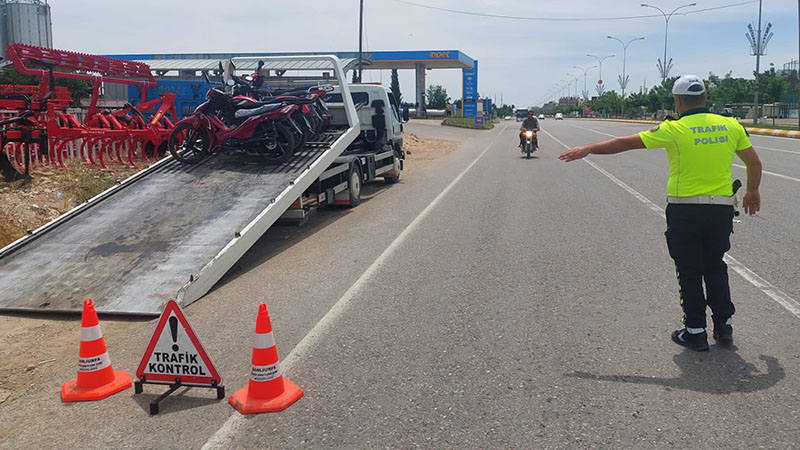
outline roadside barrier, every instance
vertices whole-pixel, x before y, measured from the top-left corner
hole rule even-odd
[[[265,303],[261,303],[258,310],[251,363],[251,372],[248,385],[244,387],[229,397],[229,403],[242,414],[249,414],[281,411],[285,409],[297,400],[303,395],[303,390],[282,375],[276,346],[272,331],[271,323]]]
[[[98,318],[91,299],[85,299],[82,315],[82,324],[77,378],[62,385],[61,396],[63,402],[88,401],[100,400],[130,387],[132,383],[129,374],[124,371],[114,371],[110,359],[99,324]]]

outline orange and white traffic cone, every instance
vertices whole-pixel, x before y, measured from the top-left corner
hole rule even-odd
[[[272,328],[266,305],[261,303],[258,311],[253,348],[251,372],[248,385],[244,387],[229,397],[229,403],[238,411],[243,414],[249,414],[281,411],[285,409],[297,400],[303,395],[303,390],[293,383],[283,377],[278,357],[276,346],[272,332]]]
[[[129,374],[124,371],[114,371],[107,350],[99,324],[98,318],[91,299],[85,299],[82,315],[82,325],[77,379],[73,379],[62,386],[61,397],[63,402],[86,401],[100,400],[128,388],[132,385]]]

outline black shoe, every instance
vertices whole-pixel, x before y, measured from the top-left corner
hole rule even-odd
[[[715,324],[713,332],[713,338],[717,341],[722,345],[728,346],[733,344],[733,339],[732,332],[733,334],[732,326],[727,324],[723,324],[717,325]]]
[[[679,345],[683,346],[695,351],[705,351],[709,350],[709,345],[707,339],[707,333],[704,331],[698,334],[690,334],[684,328],[673,332],[671,336],[673,341]]]

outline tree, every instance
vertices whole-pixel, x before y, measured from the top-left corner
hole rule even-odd
[[[56,86],[66,87],[69,91],[72,99],[71,106],[77,107],[80,106],[80,99],[86,96],[90,86],[89,82],[83,80],[79,80],[62,78],[56,78],[55,83]],[[20,74],[12,66],[0,71],[0,84],[15,85],[39,85],[39,78],[35,76],[24,75]],[[60,70],[56,67],[55,72],[71,72],[73,71]]]
[[[402,103],[402,96],[399,83],[398,69],[391,69],[391,76],[390,89],[398,105]]]
[[[440,85],[432,85],[427,88],[426,95],[427,101],[426,106],[432,109],[444,109],[446,105],[450,101],[450,97],[447,94],[446,89]]]
[[[622,101],[620,97],[615,91],[611,90],[604,93],[603,95],[592,101],[592,109],[595,111],[607,113],[616,113],[621,111]]]
[[[727,105],[738,103],[748,103],[752,102],[754,94],[754,81],[741,78],[732,78],[730,71],[722,78],[709,72],[709,78],[707,83],[708,99],[708,104],[717,106],[721,108]]]
[[[762,103],[770,103],[781,102],[783,95],[790,89],[790,83],[786,75],[778,75],[775,71],[773,67],[758,76],[758,85]]]

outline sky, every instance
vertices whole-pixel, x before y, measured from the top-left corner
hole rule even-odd
[[[658,11],[640,6],[641,0],[571,0],[551,1],[525,0],[408,0],[426,6],[485,14],[560,19],[589,19],[651,15],[658,17],[623,20],[527,20],[481,17],[423,8],[395,0],[365,0],[365,50],[458,50],[479,61],[479,94],[519,106],[535,106],[548,99],[556,84],[569,84],[574,95],[576,75],[579,93],[584,87],[584,75],[573,66],[588,67],[598,63],[587,55],[615,55],[602,63],[602,75],[606,88],[621,91],[616,78],[622,73],[623,53],[621,43],[606,38],[609,34],[625,41],[644,36],[627,48],[626,71],[630,78],[627,93],[660,82],[656,61],[664,55],[665,21]],[[357,51],[359,0],[302,0],[284,1],[238,0],[230,3],[200,0],[142,0],[110,3],[106,0],[50,0],[55,48],[98,54],[330,51]],[[751,78],[756,64],[745,35],[748,23],[758,23],[758,0],[740,6],[671,17],[667,51],[674,64],[671,75],[691,73],[707,78],[709,72]],[[778,70],[788,61],[798,59],[798,0],[763,0],[763,24],[772,23],[774,35],[761,62],[762,71],[772,62]],[[461,94],[461,70],[429,70],[427,84],[442,84],[454,101]],[[400,82],[404,100],[414,100],[414,73],[410,70],[400,70]],[[697,6],[680,10],[706,9],[741,3],[747,0],[696,0]],[[646,0],[668,12],[691,1]],[[389,71],[364,71],[364,81],[389,81]],[[587,88],[594,94],[599,72],[595,67],[586,77]]]

